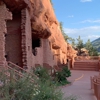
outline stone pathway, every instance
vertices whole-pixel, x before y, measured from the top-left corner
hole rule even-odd
[[[82,71],[72,70],[71,73],[72,71],[72,76],[69,78],[67,79],[70,81],[75,81],[70,85],[62,87],[62,91],[64,94],[64,96],[67,96],[72,95],[77,97],[77,100],[96,100],[96,98],[93,93],[93,90],[89,89],[91,88],[90,85],[90,76],[98,75],[99,73],[100,72],[92,71]],[[70,98],[69,100],[71,100]]]

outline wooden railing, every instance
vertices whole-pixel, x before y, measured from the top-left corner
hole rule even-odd
[[[90,76],[91,85],[91,89],[93,89],[94,93],[95,97],[96,95],[97,100],[100,100],[100,75],[97,76],[91,77]]]

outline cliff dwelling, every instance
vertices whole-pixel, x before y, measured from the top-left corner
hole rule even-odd
[[[17,65],[22,68],[27,69],[29,70],[30,68],[38,66],[43,66],[51,70],[57,70],[62,65],[66,65],[67,63],[68,56],[67,49],[67,43],[64,38],[61,32],[59,22],[58,22],[54,13],[54,11],[51,4],[49,0],[43,0],[42,2],[38,0],[37,1],[33,0],[28,1],[26,0],[17,0],[19,1],[13,0],[2,0],[0,3],[0,22],[3,24],[0,24],[0,41],[1,48],[0,55],[0,63],[3,67],[4,66],[9,62],[13,63],[13,64]],[[46,8],[45,6],[46,4]]]

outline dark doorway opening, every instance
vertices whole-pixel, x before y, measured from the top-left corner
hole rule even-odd
[[[36,38],[38,39],[32,39],[32,52],[35,57],[37,55],[37,51],[36,47],[40,47],[41,46],[41,42],[40,38]]]

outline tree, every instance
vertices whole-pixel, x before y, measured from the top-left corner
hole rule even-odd
[[[73,48],[76,46],[75,39],[71,39],[71,44]]]
[[[51,4],[53,4],[52,1],[53,0],[50,0]]]
[[[90,56],[98,56],[98,53],[96,49],[95,49],[90,41],[90,40],[89,38],[85,45],[86,50],[87,49]]]
[[[64,37],[65,41],[71,40],[70,41],[72,40],[72,38],[67,35],[64,31],[63,27],[63,23],[61,21],[60,23],[60,29]]]
[[[54,9],[52,0],[50,0],[51,5],[52,5],[54,11]]]
[[[82,41],[80,35],[77,39],[77,43],[76,46],[78,50],[78,55],[82,54],[81,53],[81,49],[84,47],[83,40]]]
[[[89,55],[90,53],[93,48],[92,44],[91,43],[89,38],[85,45],[85,48],[89,51]]]

